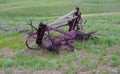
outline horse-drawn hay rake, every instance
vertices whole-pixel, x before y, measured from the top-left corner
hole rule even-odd
[[[94,40],[94,39],[98,37],[95,36],[96,31],[87,33],[83,32],[83,27],[82,23],[83,25],[81,14],[81,12],[79,12],[79,8],[77,6],[75,10],[73,10],[67,14],[59,18],[52,23],[48,24],[45,24],[41,22],[39,25],[39,27],[37,28],[32,25],[32,21],[30,21],[29,25],[31,26],[32,30],[32,32],[28,33],[28,36],[26,40],[26,46],[30,49],[35,49],[39,47],[43,47],[50,51],[57,52],[60,46],[67,46],[71,48],[73,50],[74,50],[74,46],[72,44],[73,41],[76,40],[82,41],[85,40],[90,39],[90,38]],[[60,36],[53,37],[54,34],[51,33],[51,31],[54,31],[61,34]],[[62,29],[62,27],[67,29],[67,32],[62,30],[61,27]],[[55,25],[62,23],[64,22],[64,24],[57,26]],[[68,27],[65,27],[66,26]]]

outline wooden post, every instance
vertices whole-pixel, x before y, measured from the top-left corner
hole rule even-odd
[[[77,18],[77,16],[67,19],[56,21],[52,23],[48,24],[50,26],[56,24],[63,22],[72,20],[73,19]]]
[[[69,16],[70,15],[75,14],[73,13],[77,12],[76,8],[75,10],[73,10],[67,14],[55,20],[57,21],[61,20]]]

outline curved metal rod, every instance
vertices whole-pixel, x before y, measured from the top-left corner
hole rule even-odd
[[[33,34],[27,36],[27,38],[25,42],[26,46],[30,49],[35,49],[31,47],[30,47],[28,43],[28,39],[32,36],[34,37],[35,34],[36,34],[38,33],[33,33]]]

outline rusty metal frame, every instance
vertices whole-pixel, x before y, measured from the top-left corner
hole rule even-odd
[[[30,32],[26,41],[26,46],[30,49],[35,49],[31,47],[30,47],[28,43],[28,38],[30,38],[30,36],[34,36],[32,37],[35,38],[36,42],[36,46],[37,45],[40,47],[44,47],[48,49],[50,51],[57,51],[59,47],[63,45],[67,45],[73,48],[74,50],[74,45],[73,47],[71,43],[75,40],[80,40],[78,41],[86,40],[90,38],[94,39],[94,38],[98,38],[96,37],[97,36],[93,37],[94,32],[95,34],[96,32],[97,31],[93,32],[85,33],[83,31],[82,21],[81,12],[79,12],[79,8],[77,6],[75,10],[73,10],[67,14],[57,19],[53,22],[49,24],[40,23],[38,29],[32,25],[32,21],[30,21],[29,25],[31,26],[32,30],[31,34]],[[52,37],[50,33],[50,30],[52,30],[62,34],[61,36],[53,38]],[[65,26],[69,26],[69,28],[67,32],[66,32],[59,28],[63,27]],[[67,22],[67,24],[65,24],[58,26],[53,26],[62,22]],[[44,39],[45,35],[48,39]],[[38,37],[34,37],[35,34]],[[68,16],[73,16],[71,17]],[[35,31],[37,32],[34,32]]]

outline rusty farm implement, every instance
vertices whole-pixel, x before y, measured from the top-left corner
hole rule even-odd
[[[73,50],[74,50],[74,46],[72,44],[73,41],[77,40],[81,41],[89,39],[93,39],[93,40],[97,38],[95,35],[96,31],[92,32],[88,32],[88,33],[83,32],[84,29],[83,28],[82,21],[81,12],[80,12],[78,7],[77,6],[75,10],[73,10],[67,14],[57,19],[52,23],[48,24],[46,24],[42,22],[39,24],[38,28],[37,28],[33,26],[32,21],[30,21],[29,25],[31,26],[32,30],[32,32],[28,33],[28,36],[26,40],[26,46],[30,49],[35,49],[41,47],[45,48],[50,51],[57,52],[59,48],[59,47],[63,46],[67,46],[71,48]],[[65,31],[61,28],[66,28],[64,29],[68,31]],[[56,35],[59,34],[58,36],[53,36]],[[62,24],[61,26],[60,24],[61,22]],[[58,27],[57,24],[59,24],[59,25]],[[55,33],[56,32],[58,33]]]

